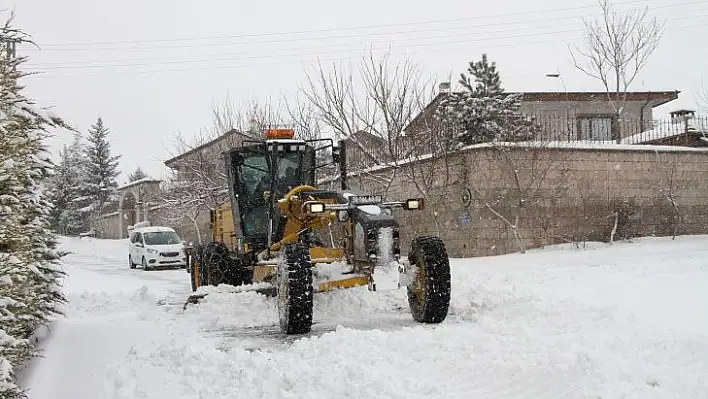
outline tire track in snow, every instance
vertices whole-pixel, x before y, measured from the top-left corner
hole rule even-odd
[[[202,330],[205,334],[220,337],[228,344],[246,346],[250,350],[271,350],[273,345],[283,346],[304,338],[318,337],[324,334],[335,331],[339,327],[343,327],[361,330],[370,330],[393,331],[421,324],[413,320],[408,308],[400,305],[400,293],[393,291],[382,291],[370,292],[365,288],[358,288],[327,293],[316,294],[312,331],[307,334],[291,336],[282,333],[278,323],[275,298],[270,298],[254,292],[248,292],[224,294],[212,294],[204,299],[202,303],[192,310],[209,325]],[[228,313],[221,312],[226,308]],[[241,345],[246,341],[249,345]]]

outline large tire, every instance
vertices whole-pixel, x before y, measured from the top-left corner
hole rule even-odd
[[[229,264],[228,260],[229,250],[223,243],[217,242],[212,242],[206,245],[204,252],[204,264],[206,269],[207,279],[209,285],[217,286],[221,284],[228,284],[227,277]]]
[[[248,285],[253,284],[253,277],[254,273],[253,270],[248,269],[239,261],[234,261],[234,263],[230,277],[231,285],[237,286],[244,285]]]
[[[253,271],[244,267],[238,258],[234,258],[232,253],[225,244],[218,242],[213,242],[206,245],[202,253],[202,267],[205,271],[204,285],[212,285],[217,286],[220,284],[226,284],[236,286],[247,284],[252,284],[253,278]]]
[[[436,236],[420,236],[413,240],[409,257],[412,266],[416,268],[414,281],[408,287],[407,291],[410,310],[414,319],[422,323],[440,323],[445,320],[449,309],[451,288],[451,279],[449,259],[443,240]]]
[[[308,248],[301,243],[285,245],[284,253],[278,265],[276,276],[278,291],[278,308],[280,324],[282,331],[287,334],[302,334],[311,332],[313,309],[312,265]]]

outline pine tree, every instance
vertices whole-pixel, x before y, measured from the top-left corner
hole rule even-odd
[[[51,220],[50,227],[56,232],[60,234],[65,234],[61,225],[61,216],[62,210],[66,209],[67,205],[70,200],[69,189],[70,185],[68,181],[69,175],[66,168],[69,149],[70,148],[66,144],[59,152],[60,161],[56,168],[54,177],[53,175],[50,185],[52,194],[51,195],[51,199],[53,207],[50,219]]]
[[[482,143],[493,141],[510,141],[527,140],[533,138],[537,131],[537,127],[533,120],[520,115],[521,95],[505,93],[501,85],[501,79],[495,62],[490,63],[484,53],[481,61],[469,63],[468,69],[469,77],[462,73],[459,82],[465,91],[449,94],[441,103],[436,115],[459,130],[457,136],[460,145],[466,145]]]
[[[102,120],[99,116],[96,123],[89,129],[87,140],[89,142],[84,151],[85,157],[85,178],[80,188],[81,194],[77,200],[82,205],[80,209],[85,219],[92,220],[98,216],[107,202],[116,199],[116,190],[118,186],[116,178],[119,174],[118,165],[119,156],[112,156],[108,137],[109,131],[104,125]]]
[[[501,95],[505,92],[501,86],[501,81],[500,76],[496,68],[496,62],[489,63],[486,54],[483,54],[481,61],[469,63],[468,72],[474,79],[474,82],[467,75],[461,74],[460,83],[464,88],[476,98],[496,97]],[[473,87],[473,82],[476,83]]]
[[[24,362],[33,352],[29,339],[39,326],[46,323],[52,315],[60,313],[59,306],[64,299],[58,284],[61,273],[57,266],[60,257],[56,250],[56,241],[49,228],[52,207],[45,189],[54,167],[44,144],[50,128],[67,127],[60,119],[49,115],[36,107],[33,101],[23,95],[19,80],[27,75],[19,70],[26,57],[11,58],[7,43],[28,43],[27,35],[11,26],[12,16],[0,28],[0,398],[21,398],[26,397],[14,381],[16,367]]]
[[[138,167],[134,172],[129,175],[129,182],[134,182],[148,177],[148,176],[138,165]]]
[[[85,167],[84,163],[82,137],[80,132],[75,132],[72,144],[63,148],[60,152],[60,160],[52,184],[52,201],[54,208],[52,216],[52,227],[61,234],[68,235],[76,235],[86,229],[79,211],[80,202],[79,200],[81,183],[85,178]]]

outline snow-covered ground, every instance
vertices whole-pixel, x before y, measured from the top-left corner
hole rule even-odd
[[[180,270],[146,272],[128,269],[126,240],[64,239],[61,246],[74,253],[66,257],[66,292],[70,300],[66,319],[59,319],[43,345],[44,356],[25,379],[30,399],[177,398],[600,398],[708,398],[708,235],[667,239],[645,238],[634,243],[592,244],[585,250],[559,246],[527,253],[453,261],[452,312],[444,324],[433,326],[416,324],[409,314],[404,290],[395,290],[395,273],[379,275],[378,292],[370,292],[364,287],[316,296],[314,332],[304,337],[283,337],[277,326],[277,313],[273,300],[252,292],[230,293],[214,289],[203,303],[181,310],[190,291],[187,272]]]

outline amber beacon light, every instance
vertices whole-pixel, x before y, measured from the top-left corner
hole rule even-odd
[[[269,129],[266,131],[265,138],[268,139],[293,139],[294,137],[294,130],[292,129]]]

